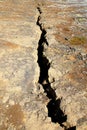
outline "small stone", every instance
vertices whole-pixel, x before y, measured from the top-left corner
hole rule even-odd
[[[3,99],[3,103],[6,103],[9,99],[9,95],[5,95]]]
[[[9,102],[10,105],[14,105],[16,103],[14,101],[10,99]]]

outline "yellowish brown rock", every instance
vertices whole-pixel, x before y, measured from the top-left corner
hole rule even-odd
[[[78,2],[77,0],[73,2],[68,0],[64,1],[62,0],[58,1],[54,0],[20,0],[0,0],[0,130],[73,130],[87,130],[87,38],[86,40],[87,32],[86,18],[87,20],[86,10],[87,0]],[[43,82],[39,81],[41,77]],[[41,61],[38,61],[40,57]],[[66,118],[63,120],[62,118]]]

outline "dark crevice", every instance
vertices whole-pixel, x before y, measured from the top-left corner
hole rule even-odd
[[[52,122],[57,123],[59,123],[62,128],[63,126],[65,130],[76,130],[76,128],[74,127],[69,128],[71,129],[66,129],[66,127],[62,124],[67,121],[67,115],[65,115],[63,111],[62,111],[60,106],[62,98],[60,99],[61,98],[57,99],[57,97],[55,91],[51,86],[51,84],[49,80],[49,77],[48,72],[50,68],[51,63],[50,63],[48,58],[45,56],[43,52],[44,52],[44,45],[47,44],[45,45],[49,46],[49,44],[46,38],[46,33],[47,33],[45,29],[43,28],[41,22],[40,24],[41,16],[38,16],[37,22],[36,23],[39,27],[41,31],[41,35],[38,43],[38,50],[37,48],[38,54],[38,62],[37,60],[40,70],[40,74],[38,82],[43,86],[44,92],[45,92],[47,96],[50,100],[47,106],[48,110],[48,116],[51,117]],[[39,12],[40,15],[42,12],[40,8],[41,7],[37,7],[37,8]]]
[[[57,123],[59,123],[61,127],[64,127],[63,123],[66,122],[67,118],[66,114],[65,116],[64,114],[60,107],[61,101],[61,99],[56,99],[58,100],[52,100],[48,103],[47,107],[48,109],[48,116],[51,117],[52,122]]]
[[[64,130],[76,130],[76,126],[72,126],[74,127],[71,127],[67,129]]]
[[[41,8],[38,6],[37,9],[40,14],[42,14]]]

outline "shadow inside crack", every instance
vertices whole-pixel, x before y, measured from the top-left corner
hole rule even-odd
[[[38,54],[38,58],[37,62],[39,66],[40,70],[40,72],[39,81],[38,81],[42,86],[44,90],[44,91],[47,95],[47,96],[50,100],[47,106],[48,112],[48,116],[51,117],[52,122],[57,123],[59,123],[61,127],[62,127],[66,130],[75,130],[74,127],[73,127],[69,129],[65,129],[65,126],[62,124],[67,121],[67,115],[65,115],[60,106],[61,102],[62,99],[58,98],[60,99],[55,99],[57,98],[55,90],[51,87],[51,84],[49,80],[49,76],[48,72],[50,68],[50,64],[49,60],[44,53],[44,45],[45,43],[48,47],[49,44],[46,38],[46,33],[47,33],[45,29],[43,29],[42,24],[40,21],[41,20],[41,16],[38,16],[36,24],[40,27],[41,33],[41,34],[38,44],[38,50],[37,48]],[[40,12],[40,7],[37,8],[40,14],[43,12]]]
[[[63,124],[62,123],[67,121],[67,115],[65,115],[63,111],[62,111],[60,107],[61,101],[61,99],[56,99],[58,100],[52,100],[48,103],[47,107],[48,109],[48,116],[51,117],[52,122],[57,123],[61,124],[59,125],[63,127]]]
[[[48,43],[45,34],[46,36],[46,30],[41,28],[41,26],[39,22],[40,21],[36,22],[39,24],[36,24],[40,27],[42,34],[41,32],[41,36],[38,43],[38,50],[37,48],[38,52],[38,61],[37,61],[40,68],[40,72],[39,81],[38,81],[43,87],[44,91],[47,95],[48,98],[52,100],[48,103],[47,107],[48,109],[48,116],[51,117],[52,122],[59,123],[62,127],[63,125],[61,124],[67,120],[67,116],[65,115],[64,114],[60,107],[61,99],[58,99],[56,100],[57,97],[55,91],[51,86],[51,83],[49,81],[49,77],[48,72],[50,68],[50,63],[46,56],[45,56],[43,52],[44,52],[44,44],[48,45]]]
[[[53,100],[54,102],[56,100],[56,96],[57,97],[55,92],[53,88],[52,88],[50,83],[48,82],[47,84],[43,84],[43,88],[45,92],[46,93],[48,98]]]
[[[67,129],[64,130],[76,130],[76,126],[72,126],[74,127],[71,127]]]

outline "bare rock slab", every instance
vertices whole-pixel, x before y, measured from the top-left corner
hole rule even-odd
[[[60,1],[52,0],[31,0],[0,0],[0,63],[0,130],[87,130],[87,23],[87,17],[86,12],[87,6],[87,2],[86,0],[78,2],[77,0],[73,1],[65,0],[58,0]],[[42,78],[41,83],[38,79]],[[39,57],[41,61],[38,63]]]

